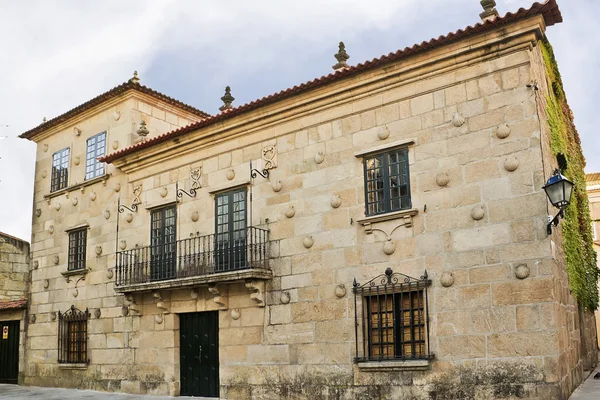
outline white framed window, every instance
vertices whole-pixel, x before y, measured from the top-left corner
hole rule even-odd
[[[86,159],[85,180],[92,179],[104,175],[105,171],[105,165],[97,160],[97,158],[105,155],[106,151],[106,132],[103,132],[89,138],[86,143]]]

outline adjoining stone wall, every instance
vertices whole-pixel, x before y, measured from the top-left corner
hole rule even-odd
[[[29,271],[29,243],[13,237],[0,233],[0,300],[15,300],[26,299],[27,295]]]
[[[179,395],[179,313],[219,310],[219,354],[222,399],[341,398],[487,399],[500,398],[565,399],[581,378],[582,360],[578,308],[569,292],[558,237],[546,235],[548,204],[542,188],[547,175],[545,133],[534,90],[526,87],[539,73],[535,31],[533,18],[495,35],[475,36],[460,43],[293,98],[298,108],[281,118],[274,104],[261,111],[259,123],[251,113],[181,138],[180,145],[162,144],[160,157],[132,157],[122,171],[110,166],[111,178],[86,190],[77,206],[61,196],[64,208],[50,207],[36,194],[36,207],[44,207],[41,217],[34,218],[34,258],[41,267],[33,272],[31,312],[39,317],[29,327],[27,385],[55,385],[115,391]],[[252,218],[247,224],[269,229],[272,278],[265,283],[264,305],[252,299],[247,283],[219,284],[217,291],[201,287],[132,295],[126,300],[114,291],[114,249],[149,245],[151,208],[177,203],[178,239],[215,233],[214,193],[242,185],[252,192]],[[417,278],[427,271],[433,285],[428,289],[430,350],[435,356],[428,371],[368,371],[355,364],[355,300],[351,290],[354,279],[364,284],[389,268]],[[364,169],[361,156],[355,153],[396,146],[403,142],[408,147],[412,209],[400,217],[365,225]],[[90,365],[81,371],[58,367],[56,345],[57,325],[52,313],[65,310],[71,305],[93,311],[89,326]],[[67,239],[64,229],[88,222],[88,275],[65,280]],[[250,182],[249,164],[262,166],[264,149],[275,149],[277,160],[268,181],[259,177]],[[175,189],[193,187],[192,171],[201,170],[197,196],[176,202]],[[117,214],[117,201],[130,206],[139,187],[138,212]],[[312,100],[319,95],[328,102],[317,107]],[[453,277],[450,285],[441,285],[443,275]],[[120,220],[118,241],[116,235],[116,217]],[[54,236],[46,230],[53,224]]]

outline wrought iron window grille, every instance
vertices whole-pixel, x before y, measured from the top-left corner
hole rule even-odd
[[[361,285],[354,279],[353,290],[355,298],[355,325],[356,353],[355,362],[417,360],[429,360],[435,357],[430,351],[428,294],[427,290],[431,283],[427,271],[418,279],[399,273],[395,273],[388,267],[384,273]]]
[[[76,308],[73,304],[70,309],[64,313],[58,312],[58,363],[89,363],[87,351],[87,324],[89,317],[89,312],[87,308],[84,312]]]

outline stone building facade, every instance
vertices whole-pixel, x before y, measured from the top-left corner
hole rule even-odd
[[[30,250],[29,243],[4,233],[0,231],[0,331],[3,335],[0,339],[0,383],[16,383],[23,376],[25,361],[25,334],[27,325],[26,314],[29,284],[30,280],[29,273],[30,264],[29,259]]]
[[[600,178],[600,173],[591,173],[586,175],[587,190],[589,201],[590,212],[592,223],[594,246],[596,253],[600,252]],[[597,331],[600,329],[600,311],[595,311]],[[600,349],[600,336],[598,339],[598,345]]]
[[[566,399],[595,360],[586,343],[595,340],[595,330],[583,330],[594,314],[583,311],[569,291],[560,228],[547,235],[547,218],[552,211],[542,187],[558,164],[551,151],[542,94],[550,92],[540,47],[547,26],[563,21],[555,1],[551,0],[500,18],[488,7],[480,24],[354,67],[346,65],[347,56],[341,44],[335,73],[234,109],[228,88],[221,113],[211,116],[142,86],[137,78],[21,135],[37,143],[29,320],[24,384],[172,395],[191,394],[232,399],[322,398],[415,398],[419,399],[494,398]]]

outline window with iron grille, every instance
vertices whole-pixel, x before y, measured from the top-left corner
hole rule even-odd
[[[89,363],[87,351],[87,324],[89,317],[88,309],[81,311],[72,305],[70,309],[64,313],[58,313],[58,363]]]
[[[427,360],[433,357],[429,352],[429,328],[427,288],[431,282],[428,278],[426,273],[418,280],[399,273],[394,273],[390,267],[383,274],[361,286],[354,281],[356,330],[356,362],[375,361],[404,360]]]
[[[84,269],[86,265],[86,249],[87,233],[87,229],[82,229],[78,230],[69,232],[69,248],[68,269],[69,271],[74,270]]]
[[[65,148],[53,154],[52,159],[51,189],[51,193],[52,192],[68,187],[68,177],[70,148]]]
[[[369,216],[402,210],[411,208],[410,185],[409,173],[408,148],[402,148],[364,158],[365,193],[366,199],[366,215]]]
[[[87,180],[104,175],[105,171],[105,164],[97,160],[97,158],[105,155],[106,151],[106,131],[89,138],[86,143],[86,159],[85,180]]]

